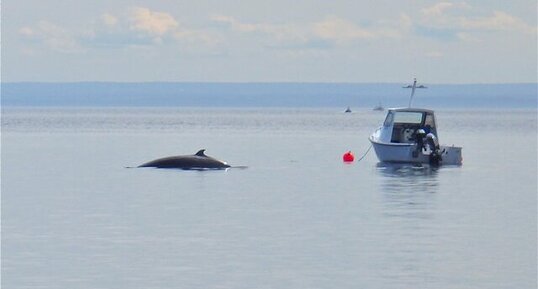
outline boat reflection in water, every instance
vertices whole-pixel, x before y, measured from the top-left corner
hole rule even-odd
[[[439,219],[439,193],[440,187],[438,173],[441,168],[424,164],[381,163],[377,164],[376,170],[380,180],[380,206],[381,213],[380,220],[380,235],[383,240],[383,249],[385,253],[383,263],[386,268],[382,277],[396,288],[414,288],[418,280],[424,280],[424,276],[435,276],[430,267],[424,260],[442,260],[444,250],[439,250],[446,231]]]
[[[386,206],[384,214],[387,216],[408,219],[431,219],[435,213],[432,208],[433,203],[435,200],[435,193],[437,193],[439,188],[438,173],[439,167],[426,164],[411,164],[397,163],[379,162],[376,168],[381,177],[381,192]]]

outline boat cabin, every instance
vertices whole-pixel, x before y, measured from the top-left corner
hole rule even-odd
[[[382,142],[399,143],[416,143],[417,141],[416,137],[418,129],[423,129],[425,134],[432,133],[438,138],[434,113],[432,110],[416,108],[397,108],[395,109],[389,109],[382,128],[381,136]]]

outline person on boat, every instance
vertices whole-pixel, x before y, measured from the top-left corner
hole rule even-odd
[[[429,132],[426,136],[426,143],[430,150],[431,151],[429,155],[429,164],[437,166],[442,160],[439,143],[436,137],[433,133]]]
[[[425,130],[421,128],[415,132],[415,137],[417,144],[415,151],[413,151],[413,155],[412,153],[413,158],[417,158],[419,154],[424,147],[424,141],[426,134]]]
[[[435,135],[432,133],[430,132],[426,134],[426,138],[427,142],[430,146],[433,149],[437,149],[439,148],[439,144],[437,139]]]
[[[427,124],[421,129],[426,133],[424,134],[428,134],[431,133],[432,129],[431,131],[431,126],[428,124]]]
[[[428,126],[425,128],[419,128],[415,133],[416,143],[417,143],[415,151],[413,151],[412,155],[415,159],[418,157],[420,152],[423,150],[430,156],[430,163],[434,164],[438,164],[441,159],[441,155],[439,151],[440,149],[439,143],[437,137],[431,132],[426,132],[426,128],[429,130]]]

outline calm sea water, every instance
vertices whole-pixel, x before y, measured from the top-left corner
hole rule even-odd
[[[441,143],[463,145],[464,164],[460,167],[425,168],[379,164],[373,150],[359,163],[345,164],[340,161],[344,152],[351,149],[359,158],[369,147],[367,137],[383,120],[385,114],[362,109],[350,114],[334,109],[155,109],[99,108],[27,109],[5,108],[2,112],[1,207],[2,233],[2,288],[391,288],[536,288],[537,258],[537,110],[439,110],[437,114]],[[203,147],[207,154],[246,168],[223,171],[191,171],[125,168],[164,156],[193,153]]]

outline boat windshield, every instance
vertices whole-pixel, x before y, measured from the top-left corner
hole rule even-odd
[[[387,127],[392,125],[393,121],[394,113],[391,111],[389,111],[389,113],[387,115],[383,125]]]
[[[421,112],[397,112],[394,116],[394,123],[401,123],[418,124],[422,123],[423,113]]]

